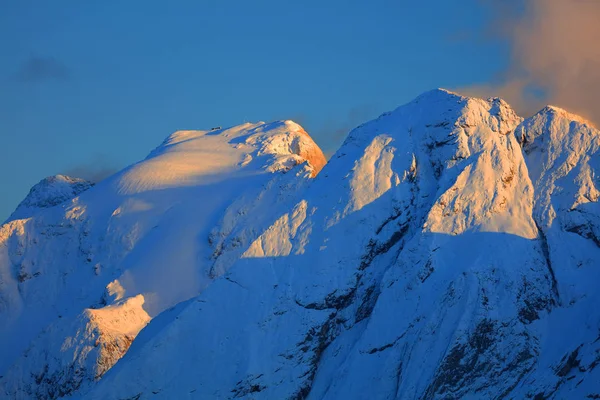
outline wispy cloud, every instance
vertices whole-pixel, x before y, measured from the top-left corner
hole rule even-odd
[[[538,108],[544,103],[550,103],[580,114],[596,123],[600,123],[600,102],[597,97],[600,92],[600,47],[597,42],[600,38],[600,0],[511,0],[507,2],[485,1],[493,16],[491,34],[487,38],[497,37],[507,40],[511,48],[511,58],[508,66],[495,83],[459,89],[470,94],[503,97],[522,113],[530,113],[533,107]]]
[[[317,128],[315,133],[315,137],[320,143],[323,151],[328,159],[333,155],[350,131],[357,126],[367,121],[372,118],[376,108],[372,105],[365,104],[351,107],[345,115],[338,119],[326,121],[323,125]]]
[[[96,155],[93,159],[85,163],[73,165],[65,170],[63,174],[73,177],[85,179],[94,183],[97,183],[119,171],[119,167],[107,157],[102,155]]]
[[[352,107],[346,112],[339,117],[332,117],[318,124],[311,124],[310,119],[303,113],[291,115],[291,119],[305,128],[322,150],[328,160],[334,153],[335,153],[349,132],[357,126],[373,118],[377,111],[373,105],[365,104]]]
[[[60,61],[53,57],[31,56],[21,64],[15,76],[17,81],[26,83],[33,82],[58,81],[65,81],[70,79],[71,75],[69,68]]]

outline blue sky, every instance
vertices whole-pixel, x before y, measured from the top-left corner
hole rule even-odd
[[[139,160],[174,130],[231,126],[247,121],[292,119],[302,124],[327,153],[332,153],[350,128],[404,103],[424,91],[437,87],[453,88],[488,82],[507,65],[507,49],[499,42],[475,39],[488,19],[478,0],[451,2],[446,0],[410,1],[364,1],[342,0],[293,2],[271,1],[157,1],[55,2],[39,0],[0,3],[0,121],[0,183],[3,189],[0,199],[0,220],[6,218],[33,185],[45,176],[61,173],[98,177]]]

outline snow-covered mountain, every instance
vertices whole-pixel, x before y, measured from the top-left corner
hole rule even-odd
[[[2,390],[10,398],[53,398],[68,394],[96,380],[124,354],[139,331],[154,317],[166,309],[197,295],[228,269],[241,251],[274,221],[271,213],[281,206],[286,210],[289,199],[326,164],[322,152],[300,126],[290,121],[248,124],[224,130],[175,132],[145,159],[65,202],[36,212],[29,218],[11,220],[0,228],[0,370]],[[65,182],[80,182],[69,177],[47,178],[33,189],[26,204],[51,203],[41,200],[64,194]]]
[[[8,398],[168,399],[173,398],[319,399],[600,398],[600,296],[595,288],[600,280],[600,132],[583,119],[551,105],[524,121],[504,101],[467,98],[444,90],[434,90],[353,130],[326,166],[322,152],[301,127],[290,121],[244,125],[224,130],[176,132],[141,162],[92,187],[76,191],[73,178],[59,177],[44,183],[22,214],[15,213],[0,229],[0,391]],[[70,191],[53,184],[69,182]]]

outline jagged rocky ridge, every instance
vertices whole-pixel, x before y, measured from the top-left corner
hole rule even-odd
[[[523,121],[502,99],[469,99],[440,89],[356,128],[315,179],[311,179],[323,164],[322,153],[299,126],[290,122],[236,127],[224,132],[176,133],[146,159],[68,203],[0,227],[2,246],[0,262],[2,337],[2,389],[9,398],[80,396],[86,398],[316,398],[446,399],[453,398],[600,398],[600,315],[595,285],[600,277],[599,132],[583,120],[553,106]],[[24,338],[14,332],[34,321],[37,325]],[[36,267],[42,257],[57,262],[43,269]],[[26,271],[32,278],[18,283],[16,270]],[[38,287],[51,287],[50,293],[39,294]],[[67,251],[56,252],[57,242]]]

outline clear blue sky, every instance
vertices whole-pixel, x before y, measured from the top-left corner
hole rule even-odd
[[[206,129],[216,125],[229,126],[248,121],[293,119],[302,124],[327,153],[332,153],[350,128],[410,100],[421,92],[437,87],[456,87],[488,81],[506,65],[506,51],[501,44],[474,39],[487,19],[477,0],[371,1],[336,0],[291,2],[270,0],[86,1],[0,1],[0,186],[0,220],[6,218],[33,185],[44,177],[59,173],[70,173],[90,178],[125,166],[141,159],[173,131],[180,129]]]

